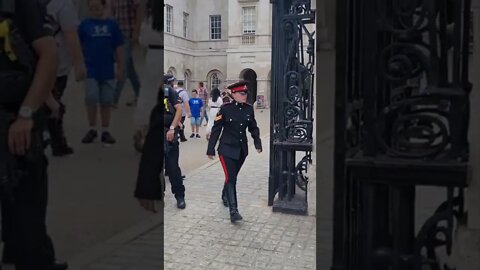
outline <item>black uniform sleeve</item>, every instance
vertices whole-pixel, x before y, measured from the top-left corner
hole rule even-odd
[[[217,114],[214,120],[214,124],[211,131],[209,140],[208,142],[207,155],[212,156],[216,155],[215,154],[215,147],[220,136],[223,127],[224,119],[224,108],[222,107]]]
[[[163,153],[164,149],[163,146],[164,130],[160,105],[157,105],[153,110],[151,116],[149,129],[144,144],[139,168],[135,193],[135,197],[140,199],[159,200],[163,200],[163,185],[162,180],[165,180],[159,176],[163,170],[163,160],[164,156]]]
[[[47,17],[46,5],[37,0],[16,0],[16,9],[15,20],[18,24],[23,34],[25,39],[28,43],[32,43],[36,40],[44,37],[52,35],[51,30],[48,24]]]
[[[254,111],[252,108],[252,118],[250,122],[249,123],[248,129],[254,141],[255,148],[261,150],[262,150],[262,144],[260,136],[260,130],[257,124],[254,113]]]

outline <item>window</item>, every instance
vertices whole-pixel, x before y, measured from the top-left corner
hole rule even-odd
[[[256,14],[255,7],[244,7],[242,11],[243,25],[243,29],[242,44],[250,45],[255,43],[256,21]]]
[[[189,14],[184,12],[183,15],[183,34],[184,38],[187,38],[188,22]]]
[[[173,32],[173,7],[169,5],[166,5],[166,32],[171,33]]]
[[[243,34],[255,34],[256,28],[256,18],[255,7],[244,7],[243,10]]]
[[[221,15],[211,15],[210,18],[210,38],[213,40],[217,40],[221,39]]]
[[[221,82],[220,78],[219,77],[218,73],[213,73],[210,78],[210,89],[209,89],[210,91],[215,88],[218,88],[220,86]]]
[[[184,77],[185,78],[184,81],[184,87],[187,91],[189,88],[189,73],[187,72],[185,72]]]

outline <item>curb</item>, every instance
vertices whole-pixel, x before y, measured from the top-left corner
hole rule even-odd
[[[128,243],[155,229],[163,224],[163,212],[151,216],[149,219],[142,221],[105,241],[97,244],[78,254],[73,256],[73,258],[69,260],[69,269],[75,270],[79,270],[98,259],[109,254],[110,254]],[[194,175],[196,171],[204,170],[220,162],[217,158],[190,172],[186,175]],[[262,140],[269,137],[269,133],[261,137]],[[249,141],[249,146],[253,145],[253,141]]]

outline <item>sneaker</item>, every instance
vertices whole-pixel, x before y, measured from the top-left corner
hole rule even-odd
[[[92,129],[91,131],[90,129],[82,140],[82,143],[86,144],[93,143],[98,136],[98,135],[97,131],[96,131]]]
[[[102,143],[106,144],[104,145],[109,145],[117,143],[116,142],[116,140],[112,137],[110,133],[106,131],[107,132],[103,132],[102,135],[101,139]]]
[[[200,138],[202,137],[198,134],[197,133],[196,138]]]
[[[190,138],[194,138],[195,136],[195,134],[191,134]]]

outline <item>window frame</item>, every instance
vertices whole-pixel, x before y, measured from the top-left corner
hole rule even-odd
[[[242,8],[242,34],[245,35],[254,35],[256,34],[257,26],[257,7],[255,6],[245,6],[243,7]],[[247,23],[246,16],[246,10],[254,10],[249,15],[251,16],[251,20],[249,20],[250,24],[246,26],[246,21]]]
[[[173,33],[173,6],[171,6],[167,4],[165,4],[166,11],[165,12],[165,32],[169,33]]]
[[[184,38],[188,38],[188,33],[189,33],[188,29],[189,19],[189,14],[185,12],[183,12],[183,36]]]
[[[222,38],[222,16],[218,14],[216,15],[210,15],[209,18],[209,39],[212,40],[221,40]],[[214,32],[213,30],[215,29],[219,31],[218,32]],[[212,19],[217,18],[219,19],[215,21]]]
[[[209,86],[210,86],[209,90],[211,91],[215,88],[219,88],[222,82],[221,78],[220,77],[220,73],[217,71],[215,71],[211,73],[209,80]],[[216,83],[217,83],[215,87],[214,85],[214,78]]]

